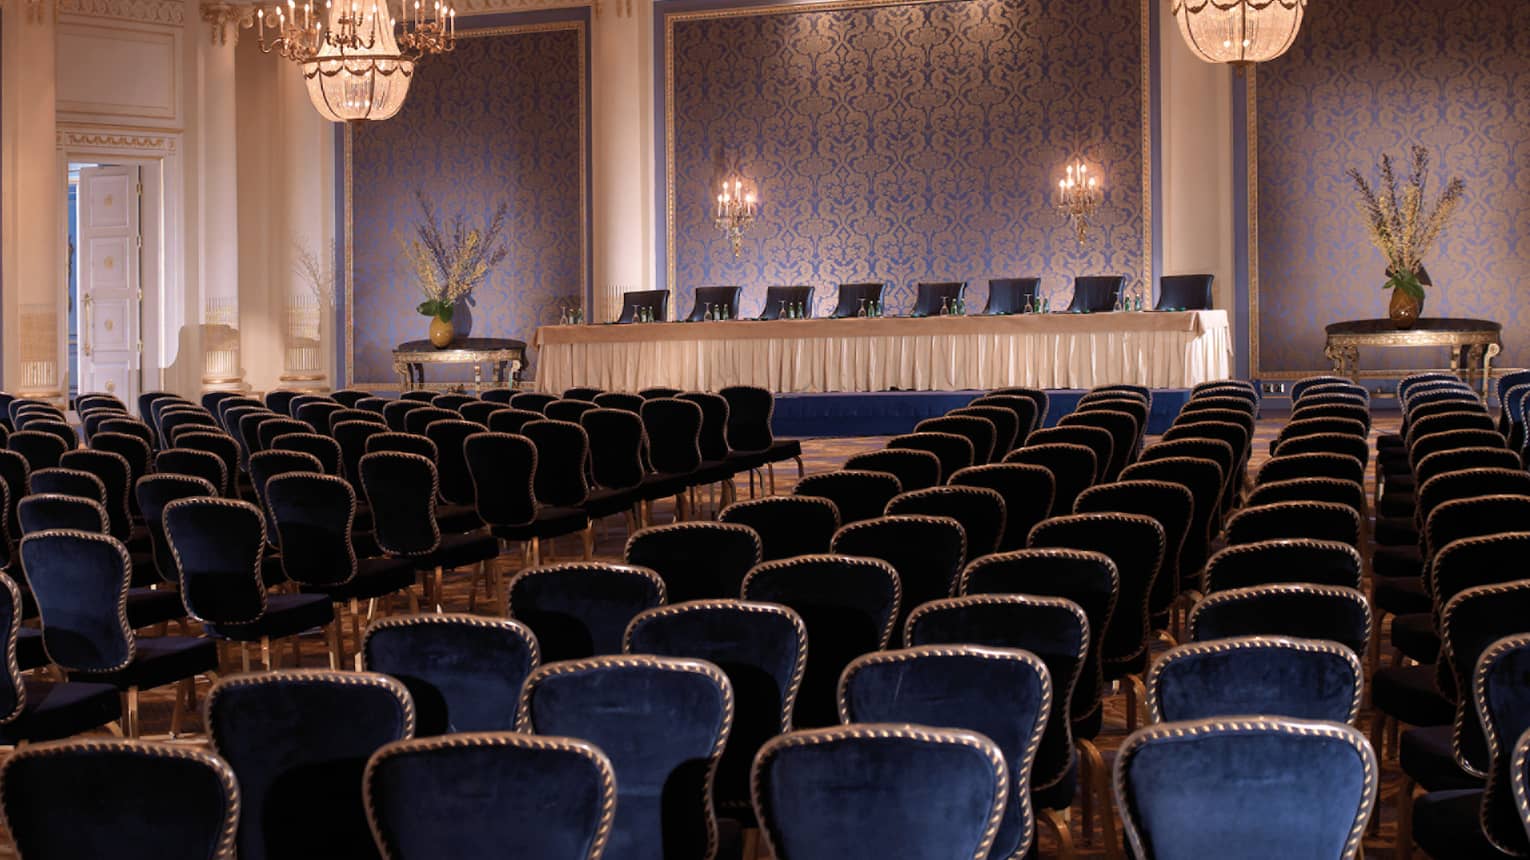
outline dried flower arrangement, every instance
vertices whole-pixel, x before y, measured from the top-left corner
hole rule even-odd
[[[1373,186],[1358,169],[1351,168],[1348,173],[1359,193],[1359,208],[1372,242],[1387,258],[1389,279],[1383,287],[1402,291],[1420,302],[1424,297],[1424,285],[1419,278],[1423,256],[1435,242],[1462,201],[1466,183],[1458,177],[1450,180],[1431,207],[1425,204],[1425,187],[1428,180],[1430,156],[1425,147],[1414,145],[1411,151],[1412,163],[1406,186],[1399,197],[1398,180],[1390,155],[1381,158],[1379,188]]]
[[[417,308],[418,313],[450,323],[457,302],[467,297],[508,254],[503,236],[508,216],[508,204],[501,202],[486,226],[469,228],[464,213],[458,212],[444,226],[433,205],[421,189],[415,193],[423,216],[416,225],[414,238],[400,238],[403,252],[414,268],[420,290],[427,297]]]

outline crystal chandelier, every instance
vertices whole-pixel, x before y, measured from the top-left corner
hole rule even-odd
[[[263,52],[273,52],[300,65],[312,103],[321,115],[333,122],[381,120],[394,116],[403,105],[417,62],[426,55],[448,52],[455,48],[455,9],[438,1],[428,10],[416,0],[411,11],[404,0],[406,13],[401,25],[392,17],[385,0],[326,0],[321,10],[310,0],[299,6],[289,0],[285,7],[262,8],[258,15],[260,46]],[[275,33],[268,42],[266,30],[269,25]]]
[[[731,186],[727,181],[723,181],[721,191],[718,196],[714,223],[717,228],[725,233],[730,242],[734,257],[738,258],[741,253],[743,234],[752,226],[755,217],[754,208],[756,196],[752,193],[745,194],[742,180],[735,179]]]
[[[1066,177],[1059,180],[1057,211],[1073,227],[1078,244],[1083,245],[1087,237],[1089,219],[1095,214],[1102,199],[1102,193],[1097,178],[1087,175],[1087,166],[1080,160],[1066,166]]]
[[[1299,31],[1307,0],[1173,0],[1171,9],[1186,43],[1197,56],[1207,62],[1232,64],[1241,72],[1248,64],[1268,61],[1280,56],[1290,48]]]

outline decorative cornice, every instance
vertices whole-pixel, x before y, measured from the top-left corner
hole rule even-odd
[[[459,15],[472,15],[554,9],[591,7],[598,14],[604,0],[457,0],[456,7]],[[618,9],[625,3],[630,10],[633,0],[614,0]]]
[[[254,27],[258,8],[255,4],[235,4],[216,2],[203,2],[200,7],[201,19],[209,23],[211,41],[213,45],[225,45],[229,43],[230,30],[232,30],[233,43],[237,45],[239,28],[250,29]]]
[[[176,152],[177,142],[173,135],[123,133],[110,133],[77,131],[63,128],[57,130],[56,140],[59,149],[66,149],[83,147],[108,148],[115,150],[147,150],[171,153]]]
[[[180,26],[184,25],[184,4],[173,0],[56,0],[57,13],[109,18],[153,24]]]

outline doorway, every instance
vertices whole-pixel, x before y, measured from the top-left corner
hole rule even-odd
[[[142,164],[69,163],[69,354],[71,399],[80,393],[103,392],[116,396],[132,408],[143,388],[143,310],[146,275],[154,271],[144,266],[144,226],[147,217]]]

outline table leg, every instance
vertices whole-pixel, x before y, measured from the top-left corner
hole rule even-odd
[[[1491,384],[1491,365],[1493,358],[1501,352],[1501,345],[1497,343],[1489,343],[1483,353],[1481,366],[1483,379],[1482,384],[1483,398],[1485,402],[1489,399]]]
[[[483,368],[482,364],[478,362],[474,362],[473,366],[474,374],[474,389],[476,393],[481,395],[483,390],[482,383],[482,372]]]
[[[1451,373],[1459,378],[1462,378],[1461,361],[1461,357],[1462,349],[1459,345],[1451,348],[1450,355],[1450,365],[1449,369]]]
[[[411,374],[407,363],[399,361],[395,361],[393,367],[394,372],[399,381],[401,393],[410,390]]]
[[[1482,357],[1484,350],[1484,346],[1480,344],[1474,344],[1466,348],[1467,359],[1463,369],[1468,384],[1475,389],[1478,381],[1477,376],[1482,366]],[[1486,398],[1486,388],[1484,384],[1483,391]]]

